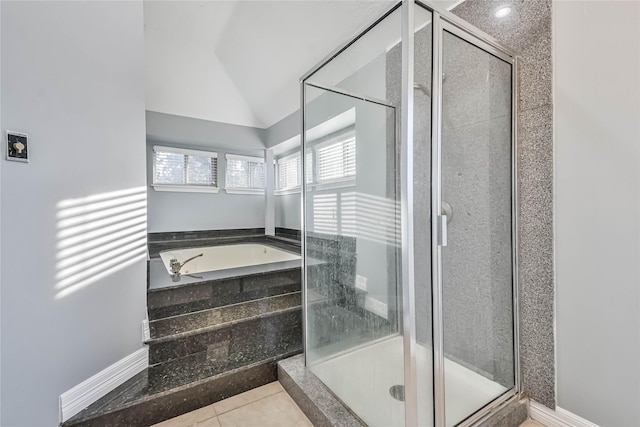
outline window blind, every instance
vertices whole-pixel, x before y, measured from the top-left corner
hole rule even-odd
[[[307,184],[312,184],[313,182],[313,162],[312,151],[308,151],[305,156],[305,180]]]
[[[226,189],[259,189],[261,190],[265,188],[265,167],[263,159],[244,156],[232,155],[227,155],[226,184]]]
[[[173,147],[164,147],[154,146],[154,161],[153,184],[157,185],[204,186],[217,187],[217,153],[193,150],[181,149]]]
[[[318,147],[316,152],[317,158],[317,179],[319,183],[351,177],[356,175],[356,141],[355,134],[351,133],[350,134],[337,140],[324,144]]]
[[[301,160],[300,153],[296,153],[293,155],[278,159],[277,164],[277,189],[280,190],[295,188],[301,185]]]

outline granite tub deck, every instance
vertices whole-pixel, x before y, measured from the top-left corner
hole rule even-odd
[[[277,380],[276,362],[302,352],[301,277],[300,264],[275,268],[256,268],[211,276],[204,280],[189,279],[178,283],[155,283],[151,273],[154,263],[161,262],[156,254],[149,262],[148,305],[150,337],[144,342],[149,346],[149,367],[63,424],[69,426],[149,426]],[[301,252],[296,242],[252,235],[235,237],[225,236],[217,239],[205,238],[190,242],[186,239],[179,239],[184,248],[199,244],[233,244],[257,241],[296,253]],[[165,269],[164,275],[172,282]]]

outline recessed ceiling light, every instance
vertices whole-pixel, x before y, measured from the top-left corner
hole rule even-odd
[[[495,16],[499,18],[501,18],[505,17],[511,13],[511,8],[509,7],[502,7],[495,12]]]

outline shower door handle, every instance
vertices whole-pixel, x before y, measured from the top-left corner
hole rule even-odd
[[[439,215],[438,218],[438,245],[444,247],[446,247],[448,238],[447,233],[447,215]]]

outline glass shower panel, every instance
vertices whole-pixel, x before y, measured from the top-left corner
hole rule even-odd
[[[403,384],[403,357],[402,340],[399,334],[400,211],[396,162],[396,109],[390,105],[368,101],[308,84],[304,85],[306,103],[304,113],[306,177],[305,226],[305,249],[307,257],[306,300],[306,360],[308,368],[322,381],[358,416],[370,426],[404,425],[404,404],[390,395],[391,387]]]
[[[393,51],[399,50],[401,35],[401,17],[400,10],[396,9],[378,23],[313,74],[308,80],[346,92],[380,100],[388,100],[396,98],[398,107],[400,100],[401,57],[397,57],[397,62],[390,58],[395,58]]]
[[[442,280],[445,369],[445,400],[447,426],[455,425],[514,386],[514,343],[512,245],[512,119],[511,115],[512,89],[512,65],[449,32],[443,31],[442,143],[442,191],[443,213],[448,215],[448,245],[442,249]]]

